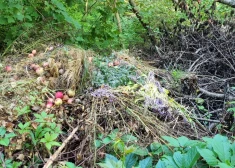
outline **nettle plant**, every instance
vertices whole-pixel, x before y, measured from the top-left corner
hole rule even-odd
[[[204,137],[201,141],[197,140],[191,140],[186,137],[173,138],[166,136],[161,137],[168,143],[164,145],[157,142],[152,142],[149,146],[145,148],[137,146],[133,142],[137,142],[137,138],[129,134],[127,139],[117,138],[114,135],[116,134],[111,133],[112,136],[103,137],[98,136],[98,140],[95,141],[96,147],[100,147],[102,145],[112,145],[108,147],[113,149],[114,153],[106,154],[104,161],[97,164],[103,168],[117,168],[121,167],[130,168],[153,168],[151,167],[160,168],[194,168],[198,167],[203,168],[212,167],[231,168],[235,166],[235,142],[229,141],[227,137],[221,135],[217,135],[212,138]]]

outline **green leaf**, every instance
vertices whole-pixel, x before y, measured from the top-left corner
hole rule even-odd
[[[123,153],[124,151],[124,155],[125,155],[135,152],[133,151],[137,151],[135,150],[138,148],[133,145],[129,146],[127,147],[126,145],[123,152],[122,150]]]
[[[62,3],[57,0],[52,0],[51,2],[55,5],[57,5],[55,6],[61,10],[66,11],[66,9]]]
[[[66,166],[69,168],[76,168],[76,165],[74,163],[70,162],[66,162]]]
[[[60,143],[55,141],[51,141],[53,142],[49,142],[51,146],[60,146]]]
[[[10,134],[6,134],[5,137],[6,138],[11,138],[16,136],[16,134],[12,133],[8,133]]]
[[[50,150],[52,146],[50,143],[46,143],[45,145],[48,150]]]
[[[184,147],[187,143],[189,140],[187,137],[183,136],[181,137],[180,138],[179,136],[178,141],[181,147]]]
[[[182,154],[180,153],[182,152],[177,151],[179,152],[175,152],[173,155],[173,158],[178,167],[181,167],[179,168],[183,167],[182,168],[185,167],[184,162],[185,164],[185,160]]]
[[[204,159],[210,166],[214,166],[218,165],[219,161],[211,150],[207,149],[201,149],[197,148],[197,149],[200,154]]]
[[[8,24],[7,19],[2,17],[0,17],[0,25],[4,25]]]
[[[228,140],[227,137],[225,137],[221,135],[217,134],[219,135],[217,135],[213,138],[213,142],[212,145],[213,149],[217,154],[218,155],[220,160],[225,163],[230,162],[231,152],[230,154],[231,145]]]
[[[107,137],[103,139],[102,142],[102,143],[107,145],[108,144],[113,141],[112,140],[110,137]]]
[[[127,143],[130,142],[137,142],[138,139],[136,137],[132,135],[124,135],[120,138],[125,142]]]
[[[12,168],[17,168],[21,166],[22,162],[16,162],[14,161],[12,165]]]
[[[173,158],[174,157],[168,156],[163,156],[163,158],[162,158],[167,168],[178,168],[178,167]]]
[[[124,161],[125,167],[126,168],[130,168],[134,167],[138,159],[138,158],[135,154],[131,153],[133,154],[128,154],[125,158],[125,163]]]
[[[0,127],[0,136],[3,137],[5,135],[6,131],[5,127]]]
[[[0,140],[0,145],[7,146],[9,145],[10,141],[8,138],[3,138],[1,139]]]
[[[58,139],[56,138],[60,135],[56,134],[51,134],[50,137],[51,142],[52,141],[56,139]]]
[[[178,141],[179,140],[177,140],[174,138],[167,136],[163,136],[162,138],[170,143],[168,144],[174,147],[180,147],[180,145]]]
[[[20,13],[17,13],[16,16],[17,19],[21,21],[23,21],[24,17],[24,15]]]
[[[101,145],[101,141],[99,140],[95,140],[95,144],[94,142],[96,148],[99,148]]]
[[[230,112],[233,112],[234,114],[235,110],[235,107],[231,108],[227,108],[229,109],[226,111]]]
[[[6,17],[8,21],[8,23],[15,23],[15,21],[13,17],[9,16]]]
[[[116,162],[118,162],[118,160],[115,156],[108,154],[106,154],[105,160],[112,160]]]
[[[148,157],[144,159],[139,162],[139,168],[152,168],[152,157]]]
[[[219,162],[218,165],[220,168],[234,168],[224,163]]]
[[[200,154],[198,152],[196,147],[194,147],[190,149],[189,150],[185,155],[185,157],[184,155],[185,159],[186,167],[190,167],[190,168],[194,166],[197,162],[200,157]]]
[[[166,168],[165,162],[161,160],[159,160],[155,167],[156,168]]]
[[[147,156],[149,153],[147,148],[142,148],[140,147],[133,152],[133,153],[138,155],[141,156]]]
[[[159,154],[163,152],[162,147],[162,145],[161,144],[157,142],[154,142],[150,144],[151,153],[159,155],[157,154]]]

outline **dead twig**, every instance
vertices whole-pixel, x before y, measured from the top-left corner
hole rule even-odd
[[[50,166],[56,159],[66,145],[71,139],[77,131],[78,130],[78,126],[75,128],[74,129],[71,133],[67,138],[58,149],[49,159],[45,165],[44,164],[43,168],[49,168]]]
[[[199,89],[200,91],[208,96],[216,98],[224,98],[224,94],[216,93],[207,91],[207,90],[200,88]],[[228,96],[228,99],[231,100],[235,100],[235,97],[231,96]]]

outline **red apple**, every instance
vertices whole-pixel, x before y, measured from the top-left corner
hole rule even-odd
[[[69,98],[67,102],[68,104],[72,104],[74,100],[73,98]]]
[[[32,50],[32,54],[35,55],[36,55],[37,51],[36,50]]]
[[[68,95],[64,95],[63,97],[63,101],[67,101],[69,98],[69,96]]]
[[[12,71],[12,67],[9,65],[8,64],[5,68],[6,73],[7,72],[11,72]]]
[[[35,65],[34,65],[33,69],[36,71],[40,66],[37,64]]]
[[[34,57],[34,55],[32,54],[28,54],[29,59],[30,58]]]
[[[30,69],[34,69],[34,68],[36,64],[34,64],[34,63],[30,65]]]
[[[47,103],[52,103],[53,104],[54,103],[54,99],[52,98],[48,98]]]
[[[36,74],[40,76],[43,75],[44,71],[45,70],[41,67],[40,67],[36,69]]]
[[[113,63],[114,66],[117,66],[121,63],[119,61],[115,60]]]
[[[50,108],[54,105],[53,104],[48,102],[46,105],[46,108]]]
[[[58,91],[57,93],[56,91],[55,98],[59,98],[62,99],[63,97],[63,92]]]
[[[43,62],[42,65],[44,67],[48,67],[49,65],[49,63],[47,62]]]

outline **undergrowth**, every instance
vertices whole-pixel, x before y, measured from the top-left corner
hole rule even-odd
[[[153,142],[146,147],[142,147],[134,144],[137,142],[137,138],[132,135],[124,135],[120,136],[117,130],[115,130],[107,136],[99,135],[97,140],[95,141],[95,145],[97,148],[103,145],[107,145],[109,153],[105,155],[105,159],[97,164],[103,168],[118,168],[122,167],[129,168],[153,168],[151,167],[160,168],[189,168],[198,167],[203,168],[210,167],[231,168],[235,166],[235,142],[230,141],[227,137],[218,134],[211,138],[207,137],[203,137],[202,140],[191,140],[184,136],[177,138],[166,136],[161,137],[166,141],[166,144],[162,144],[157,142]]]

